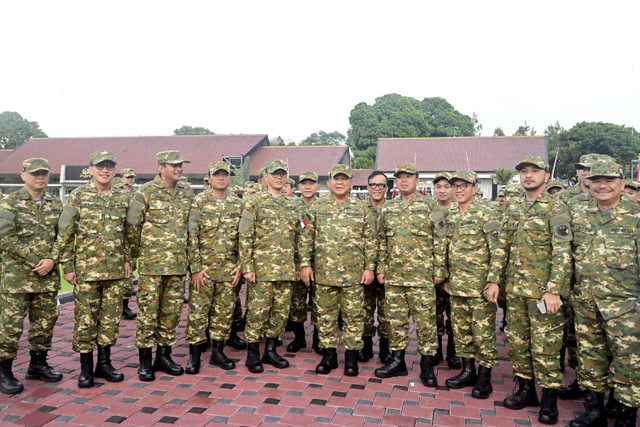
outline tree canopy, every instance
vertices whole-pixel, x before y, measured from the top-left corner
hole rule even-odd
[[[331,132],[326,132],[321,130],[313,133],[306,138],[300,142],[300,145],[344,145],[346,137],[341,133],[337,131]]]
[[[216,134],[207,128],[201,127],[194,127],[185,125],[174,130],[174,135],[214,135]]]
[[[6,111],[0,114],[0,148],[7,149],[15,148],[33,137],[48,137],[39,127],[38,123],[34,121],[28,121],[16,112]]]
[[[354,168],[374,168],[377,138],[438,137],[473,136],[476,131],[472,118],[459,112],[443,98],[426,98],[421,101],[397,94],[388,94],[376,99],[374,105],[369,105],[363,102],[356,105],[352,110],[349,117],[350,127],[348,131],[347,143],[354,154],[353,163]]]
[[[498,128],[495,128],[493,136],[505,136],[505,134],[502,128],[500,127],[496,127]]]
[[[519,126],[518,128],[513,135],[516,136],[535,136],[537,132],[536,131],[532,126],[528,125],[526,119],[524,123],[524,124]]]

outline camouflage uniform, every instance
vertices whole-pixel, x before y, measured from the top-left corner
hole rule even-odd
[[[370,285],[364,287],[364,337],[373,337],[377,332],[379,337],[384,338],[388,338],[389,324],[385,309],[385,289],[383,284],[380,284],[376,278]],[[381,207],[376,207],[369,200],[366,205],[375,216],[376,234],[379,233],[379,226]],[[374,313],[377,309],[377,315],[378,325],[376,329],[374,323]]]
[[[442,337],[446,334],[453,339],[454,333],[452,328],[451,315],[450,294],[445,291],[442,285],[436,285],[436,324],[438,337]],[[449,209],[444,209],[437,203],[433,204],[433,212],[441,212],[446,219],[451,209],[457,205],[455,201],[453,201]],[[445,322],[445,313],[447,317]]]
[[[133,275],[128,281],[130,286],[126,286],[123,295],[123,300],[129,300],[133,296],[134,292],[134,286]],[[129,200],[133,199],[133,197],[136,191],[133,187],[131,190],[124,190],[122,182],[114,182],[111,186],[116,186],[120,188],[129,196]],[[133,169],[128,168],[120,170],[120,174],[124,177],[136,176]],[[136,269],[137,260],[131,260],[131,267],[132,271]]]
[[[591,198],[584,203],[571,205],[576,282],[572,296],[575,308],[579,366],[577,371],[579,383],[582,388],[603,394],[608,385],[614,387],[616,400],[630,407],[640,407],[640,306],[637,301],[640,295],[638,242],[640,234],[640,209],[635,201],[622,197],[619,203],[609,211],[600,210],[595,199]],[[611,166],[593,165],[592,176],[606,174]],[[618,169],[617,176],[621,176],[621,167]]]

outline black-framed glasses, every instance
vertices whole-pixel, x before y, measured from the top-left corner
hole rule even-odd
[[[379,190],[383,189],[387,187],[387,184],[381,183],[380,184],[374,183],[370,183],[368,184],[369,188],[373,189],[377,189]]]
[[[466,183],[458,184],[452,184],[451,187],[452,189],[457,190],[457,189],[466,190],[471,184],[464,182]]]
[[[105,168],[109,171],[114,171],[116,166],[115,164],[98,164],[93,166],[100,171],[104,170]]]

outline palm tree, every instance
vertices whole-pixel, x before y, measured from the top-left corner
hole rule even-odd
[[[493,180],[497,181],[499,185],[503,186],[509,184],[517,173],[513,170],[508,168],[497,167],[493,175],[491,176]]]

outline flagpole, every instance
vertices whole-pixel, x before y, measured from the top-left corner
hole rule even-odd
[[[551,180],[553,180],[557,162],[559,155],[559,148],[558,146],[556,155],[555,157],[551,174]]]

